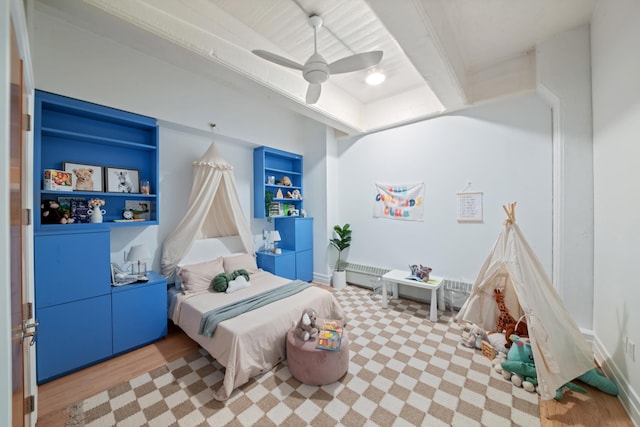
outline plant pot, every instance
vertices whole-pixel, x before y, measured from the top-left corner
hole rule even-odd
[[[338,290],[343,289],[346,287],[346,272],[347,271],[344,270],[340,271],[334,271],[333,273],[332,280],[332,284],[333,288]]]

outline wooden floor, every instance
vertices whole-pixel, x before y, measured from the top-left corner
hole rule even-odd
[[[127,381],[153,369],[160,367],[171,361],[192,353],[197,350],[198,345],[172,324],[167,337],[155,343],[42,385],[38,388],[38,418],[37,427],[64,426],[66,421],[66,408],[72,404]],[[559,403],[553,400],[540,402],[541,427],[556,426],[615,426],[634,427],[618,399],[587,386],[588,394],[568,392]]]

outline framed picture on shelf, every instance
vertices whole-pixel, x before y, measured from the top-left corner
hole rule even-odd
[[[148,221],[150,220],[150,213],[151,209],[150,202],[145,200],[125,200],[125,210],[131,210],[133,213],[133,219],[142,219]]]
[[[140,193],[140,184],[139,171],[135,169],[120,168],[112,167],[106,167],[106,192],[127,193]]]
[[[81,163],[67,162],[63,162],[63,170],[66,172],[70,172],[72,176],[72,187],[74,191],[88,191],[103,192],[103,168],[100,166]]]

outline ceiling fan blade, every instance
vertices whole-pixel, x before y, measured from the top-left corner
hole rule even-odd
[[[329,64],[329,69],[331,74],[336,74],[356,71],[368,68],[377,64],[381,61],[383,55],[383,51],[372,51],[370,52],[361,53],[346,57]]]
[[[309,104],[315,104],[318,100],[320,96],[321,92],[321,85],[319,84],[315,84],[311,83],[310,85],[309,83],[308,89],[306,95],[306,103]]]
[[[261,50],[253,50],[252,52],[256,55],[271,62],[275,63],[279,65],[298,70],[303,70],[303,65],[281,56],[267,51]]]

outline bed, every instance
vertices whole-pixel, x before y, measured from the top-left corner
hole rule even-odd
[[[200,324],[203,314],[209,311],[288,284],[291,280],[277,276],[257,268],[254,256],[242,252],[239,236],[198,240],[178,264],[175,285],[169,289],[169,318],[191,338],[201,346],[225,368],[223,384],[214,394],[215,399],[221,401],[228,399],[236,388],[248,382],[250,378],[268,371],[286,358],[285,346],[287,331],[300,317],[304,308],[314,308],[320,318],[344,319],[342,308],[331,292],[315,286],[309,287],[293,295],[219,323],[211,338],[200,334]],[[207,289],[206,284],[220,269],[221,264],[226,272],[241,268],[248,271],[250,286],[231,293],[217,292]]]

